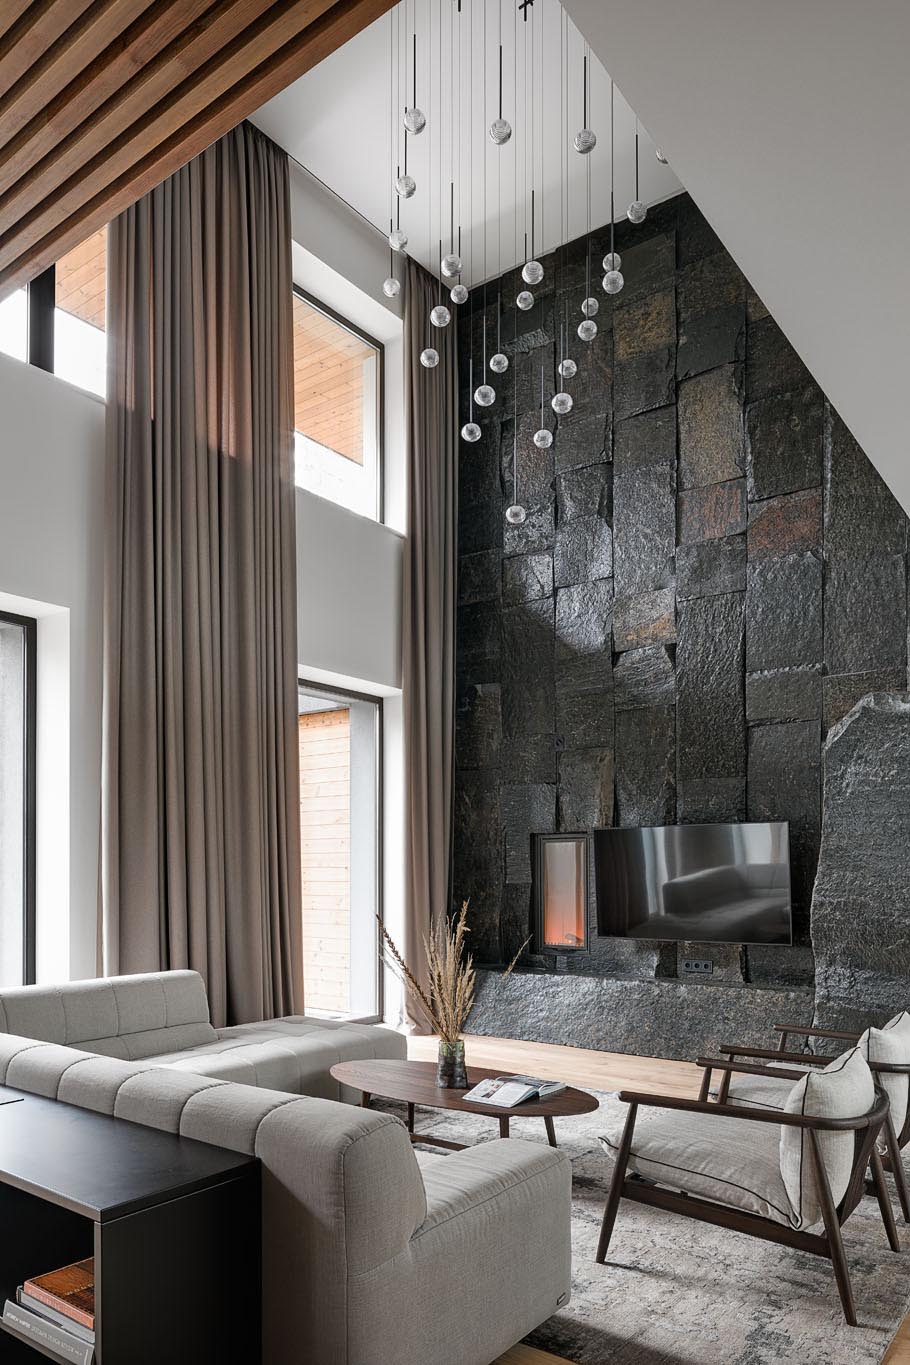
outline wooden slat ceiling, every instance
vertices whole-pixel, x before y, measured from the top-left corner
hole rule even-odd
[[[0,0],[0,297],[29,280],[93,234],[115,216],[390,8],[393,0],[127,0]]]
[[[364,363],[376,355],[375,348],[295,294],[293,304],[295,429],[355,463],[363,464]]]
[[[106,279],[106,229],[102,228],[56,262],[55,277],[55,306],[103,331],[105,325]]]

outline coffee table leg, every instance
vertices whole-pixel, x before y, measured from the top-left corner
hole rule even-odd
[[[555,1134],[554,1122],[552,1116],[545,1115],[544,1119],[549,1145],[555,1148],[557,1145]]]
[[[371,1103],[371,1092],[362,1092],[361,1106],[365,1108],[369,1108]]]
[[[508,1115],[500,1115],[499,1120],[500,1138],[508,1138],[510,1131],[510,1121]]]
[[[414,1133],[415,1109],[415,1104],[410,1102],[407,1104],[407,1126],[410,1133]]]

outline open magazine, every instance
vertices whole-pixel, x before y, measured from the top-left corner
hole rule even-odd
[[[549,1081],[527,1075],[517,1075],[485,1079],[464,1094],[463,1100],[507,1107],[513,1107],[529,1099],[550,1099],[566,1090],[566,1085],[561,1082]]]

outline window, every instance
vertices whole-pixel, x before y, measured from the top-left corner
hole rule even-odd
[[[28,618],[0,613],[0,988],[34,981],[35,861],[35,688],[36,622]]]
[[[0,301],[0,352],[22,361],[28,360],[28,296],[27,289],[21,288]]]
[[[333,693],[302,684],[299,695],[300,805],[304,979],[307,1013],[373,1019],[380,1017],[379,972],[376,915],[379,909],[380,787],[380,701],[352,694]]]
[[[107,231],[105,227],[60,259],[55,265],[54,312],[54,372],[61,377],[103,398],[106,390],[106,346],[105,323],[106,291],[106,249]]]
[[[381,516],[381,424],[382,346],[295,289],[293,304],[295,456],[297,485],[374,520]]]

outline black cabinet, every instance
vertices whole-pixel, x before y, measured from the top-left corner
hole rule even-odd
[[[23,1092],[0,1088],[0,1116],[0,1308],[24,1280],[89,1256],[95,1257],[95,1360],[100,1365],[258,1365],[261,1349],[260,1167],[255,1158]],[[0,1332],[1,1365],[34,1365],[42,1357],[59,1360],[52,1350],[26,1344],[4,1327]]]

